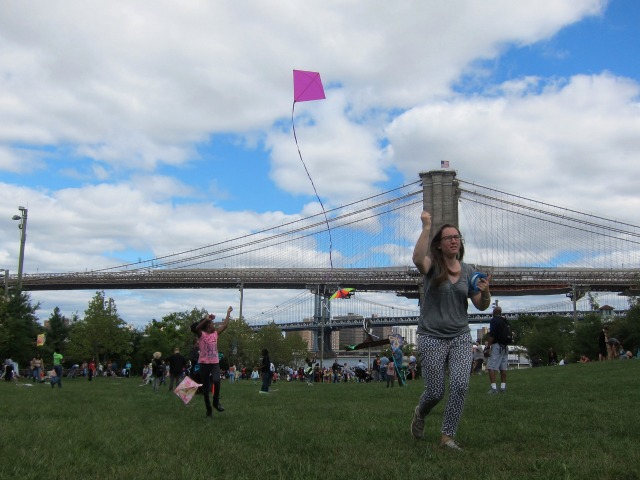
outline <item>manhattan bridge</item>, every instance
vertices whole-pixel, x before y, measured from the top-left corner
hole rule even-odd
[[[28,291],[46,290],[171,289],[179,288],[238,289],[240,293],[240,316],[255,328],[273,321],[286,330],[349,328],[366,320],[372,325],[416,325],[419,304],[389,305],[367,299],[363,292],[392,292],[398,297],[419,299],[422,279],[410,258],[420,229],[420,213],[423,208],[431,212],[435,231],[444,222],[459,225],[464,235],[465,261],[474,264],[477,270],[492,274],[491,290],[494,297],[565,294],[566,301],[548,305],[537,310],[576,316],[577,312],[590,310],[594,301],[608,303],[640,294],[640,227],[556,206],[457,178],[456,171],[434,170],[420,174],[420,180],[328,211],[288,222],[224,241],[196,247],[177,253],[86,272],[23,274],[22,289]],[[242,315],[242,297],[245,289],[276,289],[294,291],[289,298],[280,298],[272,308],[259,314]],[[356,295],[347,300],[328,301],[337,288],[355,288]],[[470,314],[470,322],[487,322],[489,314]],[[15,286],[17,279],[14,274],[6,279],[9,286]]]

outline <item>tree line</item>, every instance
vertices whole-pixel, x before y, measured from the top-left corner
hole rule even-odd
[[[36,314],[41,305],[32,303],[27,292],[0,297],[0,359],[10,358],[26,369],[32,358],[38,354],[48,363],[56,349],[64,355],[64,365],[81,364],[92,359],[104,363],[112,361],[122,366],[128,361],[132,364],[134,374],[139,374],[157,350],[167,358],[177,346],[186,357],[192,349],[195,338],[190,326],[210,313],[203,309],[195,308],[189,311],[170,313],[158,320],[153,319],[141,329],[133,328],[120,317],[114,299],[106,297],[104,291],[98,291],[89,302],[82,318],[76,314],[69,318],[64,317],[57,306],[48,319],[47,328],[40,324]],[[609,337],[616,337],[625,348],[635,354],[640,344],[640,304],[632,297],[626,316],[605,319],[595,312],[576,322],[572,319],[558,316],[538,317],[524,315],[510,322],[517,344],[526,348],[530,359],[546,359],[549,348],[553,348],[559,356],[575,361],[583,354],[596,361],[598,357],[598,335],[604,325],[608,325]],[[226,369],[230,364],[250,368],[259,365],[261,348],[267,348],[274,363],[279,366],[300,365],[309,354],[306,343],[298,333],[289,333],[285,336],[276,324],[266,325],[256,332],[242,319],[232,318],[226,330],[219,338],[219,350],[222,354],[221,368]],[[36,347],[37,336],[42,333],[46,335],[45,345]],[[404,346],[408,353],[412,346]]]
[[[186,357],[193,350],[195,339],[191,326],[210,313],[203,309],[195,308],[189,311],[170,313],[158,320],[153,318],[144,328],[133,328],[120,317],[114,299],[106,297],[104,291],[98,291],[89,302],[82,319],[76,314],[69,318],[64,317],[57,306],[49,317],[46,328],[38,322],[37,312],[40,304],[32,304],[28,293],[22,292],[0,300],[0,359],[10,358],[25,369],[38,353],[47,364],[51,363],[53,352],[57,351],[63,354],[65,367],[91,360],[104,363],[115,362],[121,367],[130,361],[134,374],[140,374],[145,364],[150,363],[153,353],[159,351],[165,359],[178,347]],[[301,364],[308,354],[306,342],[297,334],[282,335],[281,329],[274,324],[265,326],[256,332],[242,319],[232,318],[227,328],[218,341],[219,350],[222,354],[221,368],[226,369],[231,364],[251,368],[260,364],[261,350],[267,347],[273,362],[279,365]],[[36,345],[37,335],[45,333],[46,339],[42,347]]]
[[[540,317],[529,315],[521,315],[515,320],[509,321],[514,335],[514,344],[526,348],[527,355],[531,361],[541,359],[543,364],[547,363],[549,349],[553,348],[559,358],[565,357],[569,362],[576,362],[583,355],[594,361],[598,361],[598,337],[603,327],[607,325],[609,338],[615,337],[620,341],[625,350],[631,351],[635,357],[640,345],[640,306],[632,299],[630,308],[623,317],[604,317],[595,311],[576,321],[572,318],[551,315],[544,317]]]

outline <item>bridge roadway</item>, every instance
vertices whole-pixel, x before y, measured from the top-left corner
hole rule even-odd
[[[362,327],[365,317],[371,327],[388,326],[404,326],[417,325],[419,316],[402,316],[384,317],[380,316],[364,317],[360,315],[349,315],[347,316],[337,316],[325,323],[325,328],[333,329],[354,328]],[[548,312],[511,312],[504,315],[508,320],[517,320],[519,316],[524,315],[537,317],[558,316],[568,318],[573,318],[573,312],[561,311],[550,311]],[[278,327],[285,331],[316,330],[322,328],[320,323],[313,321],[303,321],[297,322],[277,323]],[[492,316],[490,313],[477,313],[468,315],[468,324],[488,324]],[[577,311],[576,313],[578,318],[583,318],[587,315],[597,313],[593,311]],[[621,316],[626,314],[626,310],[614,310],[610,313],[615,316]],[[252,330],[258,330],[269,323],[251,325]]]
[[[23,291],[87,290],[174,289],[218,288],[223,289],[308,289],[315,292],[317,287],[327,286],[327,292],[335,291],[336,287],[351,287],[359,291],[377,291],[396,292],[400,297],[417,298],[422,279],[417,269],[410,267],[387,267],[389,268],[309,269],[240,268],[230,269],[142,269],[118,271],[99,271],[79,273],[50,273],[24,274],[22,278]],[[494,294],[504,296],[544,295],[567,293],[575,289],[579,291],[599,291],[640,294],[640,269],[608,269],[513,267],[491,267],[477,265],[477,270],[493,274],[491,290]],[[17,275],[9,275],[5,280],[9,287],[16,287]]]

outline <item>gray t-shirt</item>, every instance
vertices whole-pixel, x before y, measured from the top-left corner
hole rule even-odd
[[[474,292],[470,288],[470,280],[474,272],[473,266],[461,262],[461,273],[458,281],[453,285],[449,279],[436,288],[432,286],[430,276],[424,275],[424,297],[421,304],[420,318],[418,323],[417,334],[428,335],[438,338],[453,338],[470,331],[467,317],[468,299]]]

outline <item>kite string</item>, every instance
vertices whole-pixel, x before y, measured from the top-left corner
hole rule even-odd
[[[294,120],[295,100],[294,100],[292,108],[292,126],[294,138],[299,156],[312,186],[316,196],[321,206],[324,217],[329,237],[329,254],[330,266],[331,270],[333,269],[332,254],[332,240],[331,231],[326,212],[322,201],[319,196],[316,188],[312,178],[303,159],[299,146],[296,133]]]

